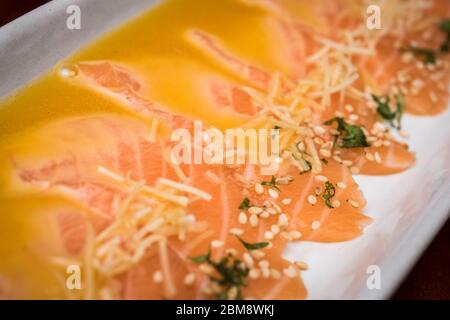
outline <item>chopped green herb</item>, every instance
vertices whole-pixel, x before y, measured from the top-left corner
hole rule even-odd
[[[411,46],[404,50],[412,53],[417,57],[423,59],[423,61],[427,64],[435,64],[437,59],[436,57],[436,53],[431,49],[424,48],[412,46]]]
[[[275,176],[272,176],[272,177],[271,181],[265,181],[261,183],[261,185],[268,186],[273,188],[279,191],[280,191],[279,186],[278,188]]]
[[[240,204],[238,208],[238,209],[246,211],[247,210],[251,207],[250,200],[246,197]]]
[[[253,243],[253,244],[245,242],[243,239],[236,235],[236,237],[243,245],[246,249],[251,250],[256,250],[261,249],[268,246],[270,244],[267,242],[263,242]]]
[[[217,299],[228,299],[228,293],[231,288],[236,287],[237,289],[237,294],[236,299],[242,299],[241,286],[247,286],[247,278],[250,270],[239,260],[231,257],[224,257],[218,261],[212,261],[210,249],[207,254],[192,258],[189,259],[196,263],[207,263],[214,268],[218,275],[218,277],[214,276],[209,277],[210,281],[216,282],[223,290],[215,295]]]
[[[322,195],[322,197],[325,201],[325,204],[330,208],[334,208],[331,203],[331,199],[335,196],[335,188],[333,184],[327,181],[325,184],[325,189]]]
[[[211,250],[208,250],[207,254],[198,256],[196,257],[189,257],[190,260],[195,263],[201,263],[208,262],[210,259],[211,254]]]
[[[439,26],[441,31],[445,32],[447,37],[446,39],[442,44],[440,48],[441,52],[450,52],[450,19],[446,19],[448,20],[443,20],[441,21]]]
[[[348,124],[344,119],[339,117],[335,117],[325,122],[325,125],[331,125],[336,121],[338,125],[338,130],[341,137],[338,146],[342,148],[349,148],[366,147],[370,146],[367,141],[366,137],[361,127],[354,125]]]
[[[378,114],[384,119],[388,121],[394,127],[394,120],[396,121],[396,125],[395,125],[397,129],[401,129],[401,118],[403,114],[404,106],[404,101],[402,95],[396,95],[396,110],[397,111],[393,112],[390,106],[390,98],[387,96],[381,97],[375,96],[377,95],[372,94],[372,98],[378,104],[377,110]]]

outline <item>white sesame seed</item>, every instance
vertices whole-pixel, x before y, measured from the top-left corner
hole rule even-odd
[[[318,176],[315,176],[315,179],[321,182],[325,182],[324,183],[328,181],[328,178],[324,176],[320,175],[316,175]]]
[[[250,252],[254,259],[258,260],[262,259],[265,255],[265,253],[261,250],[253,250]]]
[[[256,269],[257,268],[252,268],[249,272],[249,277],[252,279],[257,279],[259,278],[261,273],[260,270]]]
[[[321,224],[320,225],[320,221],[316,221],[318,220],[314,221],[313,221],[311,225],[311,227],[314,231],[315,230],[319,229]]]
[[[271,226],[271,232],[275,235],[279,233],[280,231],[280,227],[277,225],[275,224]]]
[[[349,167],[350,166],[352,166],[353,162],[350,160],[344,160],[343,159],[342,164]]]
[[[300,261],[296,261],[295,264],[300,270],[308,270],[309,268],[308,264],[304,262]]]
[[[270,189],[268,190],[270,197],[274,198],[272,199],[277,199],[279,197],[279,193],[275,190],[274,189]]]
[[[313,195],[309,195],[307,199],[309,204],[314,205],[317,203],[317,200],[315,196]]]
[[[265,219],[269,217],[270,215],[270,213],[266,210],[264,210],[260,215],[261,218],[265,218]]]
[[[246,224],[247,222],[247,215],[243,212],[241,212],[238,217],[238,220],[240,224]]]
[[[346,183],[341,181],[342,182],[338,182],[337,185],[340,189],[344,189],[347,188],[347,184]]]
[[[277,213],[281,213],[282,211],[280,207],[281,206],[276,205],[278,204],[273,203],[272,205],[273,207],[277,212]]]
[[[261,260],[259,263],[260,268],[264,269],[269,268],[269,262],[266,260]]]
[[[290,198],[286,198],[281,201],[283,205],[289,205],[292,201],[292,199]]]
[[[243,255],[243,259],[244,263],[248,266],[246,267],[252,268],[254,264],[254,261],[250,254],[247,252],[246,251]]]
[[[266,209],[266,210],[268,213],[272,215],[276,215],[278,213],[275,208],[271,207],[269,208]]]
[[[345,111],[352,112],[353,112],[354,109],[353,106],[350,105],[346,105],[344,108],[347,110]]]
[[[258,194],[260,194],[264,193],[264,189],[262,185],[259,183],[258,182],[255,186],[255,192]]]
[[[296,277],[297,273],[296,269],[292,266],[288,266],[290,267],[283,269],[283,272],[287,277],[292,278]]]
[[[357,121],[359,118],[359,116],[355,114],[350,114],[349,117],[350,120],[353,121]]]
[[[341,204],[339,200],[333,200],[331,204],[332,204],[333,208],[339,208]]]
[[[213,267],[207,264],[202,264],[199,266],[199,270],[205,274],[209,274],[213,273],[214,270]]]
[[[326,131],[323,127],[319,126],[315,126],[314,129],[313,128],[315,134],[321,136],[326,133]]]
[[[233,228],[229,230],[229,232],[232,236],[233,235],[239,236],[243,234],[245,232],[242,229],[238,228]]]
[[[161,271],[159,270],[158,270],[153,273],[153,281],[156,283],[161,283],[163,280],[163,275]]]
[[[266,268],[265,268],[261,269],[261,270],[263,278],[267,279],[268,278],[269,278],[271,274],[270,269]]]
[[[288,218],[286,214],[281,214],[278,218],[278,222],[279,226],[287,226],[288,224]]]
[[[214,240],[212,241],[211,242],[211,246],[214,248],[219,248],[223,246],[224,244],[224,242],[219,240]]]
[[[357,208],[359,207],[359,203],[356,201],[349,199],[348,202],[352,207]]]
[[[257,215],[256,214],[252,214],[250,217],[249,221],[251,226],[253,227],[257,227],[259,222],[259,219]]]
[[[194,284],[194,283],[196,279],[196,277],[194,273],[190,273],[186,275],[184,279],[184,284],[189,286]]]
[[[294,230],[293,231],[289,231],[291,232],[289,233],[291,238],[295,240],[297,240],[301,238],[302,234],[300,231]]]
[[[367,160],[372,162],[373,160],[374,162],[374,157],[371,153],[367,152],[365,155],[365,157]]]
[[[228,298],[229,300],[233,300],[236,299],[238,292],[238,288],[235,286],[231,287],[228,291]]]
[[[272,240],[274,238],[274,234],[270,231],[266,231],[264,234],[264,239],[268,240]]]
[[[377,163],[381,163],[382,161],[380,154],[377,152],[375,152],[374,156],[375,160]]]
[[[322,157],[330,158],[332,155],[330,150],[325,148],[321,148],[319,151],[320,155],[324,156]]]
[[[249,208],[248,211],[251,214],[260,214],[263,210],[262,208],[253,206]]]

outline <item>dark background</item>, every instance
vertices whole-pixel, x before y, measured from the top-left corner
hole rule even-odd
[[[421,258],[417,263],[394,295],[392,299],[450,299],[450,221],[448,221]],[[0,0],[0,26],[9,22],[40,5],[49,1],[47,0]]]

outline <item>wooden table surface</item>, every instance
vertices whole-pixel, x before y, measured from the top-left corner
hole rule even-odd
[[[392,299],[450,299],[450,220],[449,220],[432,243],[393,296]],[[48,2],[48,0],[0,0],[0,27],[10,21],[42,4]]]

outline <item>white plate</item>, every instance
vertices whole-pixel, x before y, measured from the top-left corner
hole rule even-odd
[[[352,241],[332,244],[304,243],[289,246],[285,256],[299,258],[310,265],[310,270],[302,274],[308,288],[310,299],[379,299],[388,298],[447,219],[450,207],[450,127],[450,111],[436,117],[420,117],[404,116],[404,127],[410,134],[409,142],[411,149],[417,152],[417,163],[412,169],[400,174],[387,177],[366,177],[360,176],[356,177],[369,203],[365,211],[375,221],[366,230],[364,235]],[[59,0],[48,3],[0,29],[0,96],[7,95],[47,70],[60,60],[113,27],[129,19],[157,2],[153,0],[105,0],[87,1]],[[81,30],[68,30],[66,26],[66,9],[71,3],[81,6]],[[381,273],[381,289],[369,290],[366,285],[368,277],[367,270],[370,265],[379,266]]]

